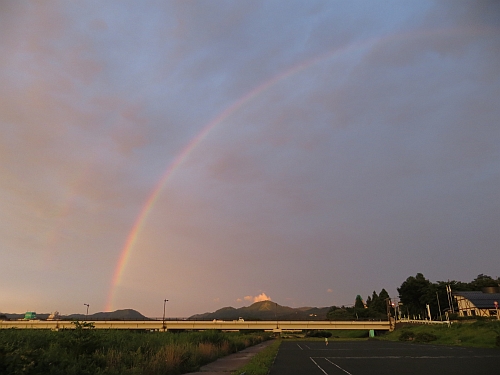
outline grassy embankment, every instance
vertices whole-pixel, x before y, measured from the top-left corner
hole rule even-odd
[[[427,325],[423,324],[400,327],[394,331],[378,336],[376,339],[394,341],[427,342],[442,345],[493,348],[500,347],[500,322],[495,320],[480,320],[473,322],[453,322],[449,328],[446,324],[440,325]],[[332,337],[328,340],[357,339],[368,339],[368,331],[338,330],[340,331],[332,331]]]
[[[167,375],[196,371],[201,366],[221,357],[258,343],[268,338],[264,333],[245,334],[239,333],[224,333],[216,331],[174,333],[168,332],[139,332],[111,330],[80,329],[55,332],[46,330],[0,330],[0,374],[100,374],[104,375],[133,374]]]
[[[478,320],[474,322],[453,322],[449,328],[446,324],[440,325],[419,325],[405,326],[385,335],[379,338],[385,340],[397,341],[428,342],[433,344],[459,346],[491,348],[500,348],[500,322],[495,320]]]
[[[433,325],[417,324],[400,327],[394,331],[377,336],[375,339],[393,341],[427,342],[442,345],[493,348],[500,348],[500,321],[494,320],[478,320],[473,322],[467,321],[452,323],[449,328],[446,324],[440,325]],[[332,335],[329,339],[330,341],[351,340],[359,340],[368,339],[368,330],[337,330],[335,331],[329,331]],[[289,335],[289,339],[312,340],[310,341],[325,340],[321,338],[305,337],[302,335]]]
[[[250,362],[236,371],[232,372],[232,375],[238,375],[243,373],[246,375],[267,375],[271,367],[278,352],[282,340],[276,339],[272,344],[255,355],[250,361]]]

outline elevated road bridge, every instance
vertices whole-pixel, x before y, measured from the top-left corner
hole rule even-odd
[[[147,321],[88,321],[88,323],[92,323],[96,329],[119,329],[142,330],[208,330],[212,329],[221,330],[263,330],[276,332],[302,330],[392,330],[390,322],[386,321],[192,321],[188,320],[174,321],[164,321],[151,320]],[[17,320],[15,321],[0,321],[0,329],[7,329],[11,328],[24,329],[49,329],[53,330],[66,329],[74,329],[75,325],[70,321],[52,320],[54,321],[30,320]]]

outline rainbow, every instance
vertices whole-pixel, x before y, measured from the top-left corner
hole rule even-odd
[[[112,280],[112,286],[107,300],[106,311],[111,311],[116,287],[121,283],[123,274],[137,239],[146,219],[159,196],[162,189],[173,174],[196,147],[213,129],[245,104],[264,91],[278,82],[311,64],[303,63],[277,76],[255,88],[231,105],[206,125],[202,129],[184,148],[167,168],[163,175],[152,191],[136,219],[132,228],[126,239],[125,244],[121,252]]]
[[[124,272],[145,221],[151,211],[163,188],[174,173],[195,148],[201,143],[214,128],[240,109],[243,106],[259,95],[279,82],[321,61],[365,48],[378,41],[374,39],[361,43],[352,45],[322,54],[304,62],[298,64],[264,82],[246,94],[231,105],[213,119],[206,125],[202,129],[181,151],[175,159],[168,166],[166,170],[150,194],[135,221],[128,235],[116,265],[107,299],[106,307],[106,311],[111,311],[113,308],[113,302],[117,287],[121,284]]]
[[[347,53],[361,51],[374,45],[382,41],[393,40],[403,40],[410,37],[421,36],[429,36],[437,33],[441,33],[443,30],[434,30],[415,33],[392,35],[365,40],[357,43],[348,45],[338,49],[322,54],[304,62],[298,64],[264,82],[237,100],[203,127],[201,131],[187,144],[169,165],[147,199],[135,221],[122,249],[113,275],[110,289],[108,295],[106,306],[106,311],[111,311],[113,307],[113,302],[117,287],[121,284],[126,267],[145,221],[156,202],[163,188],[174,173],[192,152],[207,136],[216,126],[220,124],[243,106],[262,93],[276,84],[285,79],[296,74],[309,67],[327,59],[341,56]]]

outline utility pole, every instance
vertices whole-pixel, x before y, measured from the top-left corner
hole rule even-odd
[[[168,302],[168,300],[166,299],[164,299],[164,305],[163,314],[162,327],[164,332],[166,331],[165,318],[165,312],[166,306],[166,302]]]
[[[452,292],[450,284],[447,284],[446,286],[448,299],[450,311],[451,309],[452,313],[454,313],[454,309],[453,302]]]
[[[440,319],[442,322],[442,316],[440,304],[438,292],[436,290],[436,294],[438,306]]]

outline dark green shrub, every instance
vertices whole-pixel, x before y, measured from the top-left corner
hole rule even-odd
[[[70,351],[77,355],[90,355],[102,346],[100,339],[102,335],[98,334],[95,330],[93,323],[74,321],[75,329],[69,330],[62,332],[63,336],[63,345]]]
[[[327,331],[317,330],[313,330],[308,332],[307,331],[306,337],[312,337],[327,338],[332,336],[332,333]]]
[[[426,343],[437,340],[437,336],[431,333],[421,332],[420,332],[415,335],[415,342],[424,343]]]
[[[415,338],[415,334],[411,331],[402,331],[399,337],[399,341],[413,341]]]

